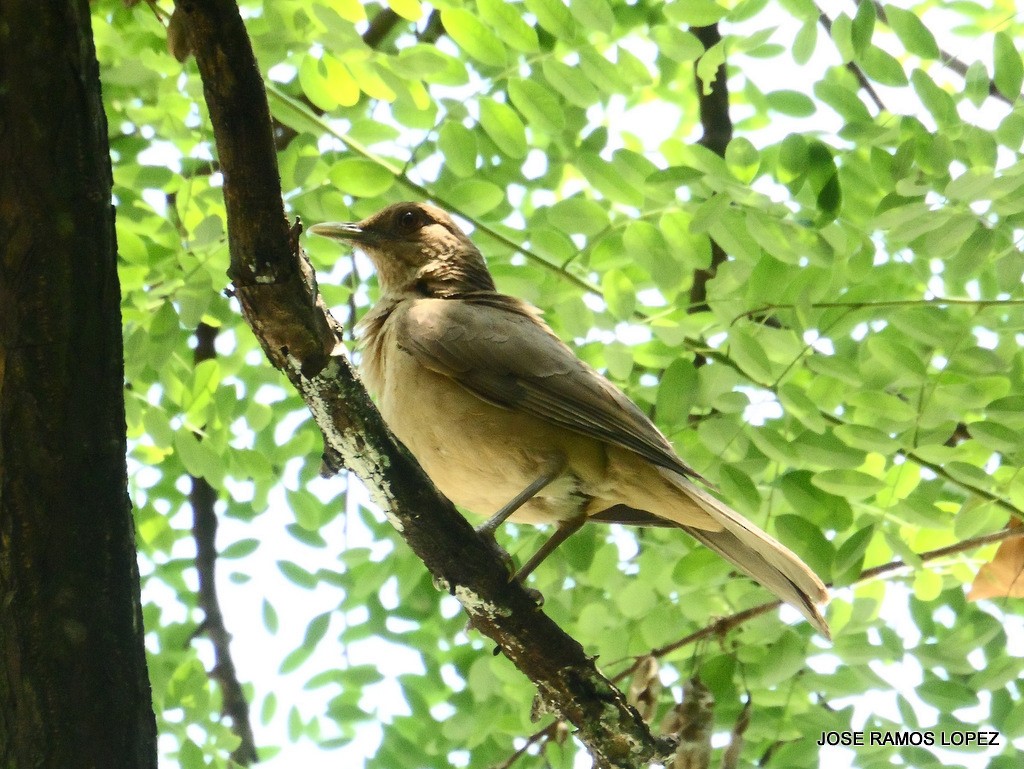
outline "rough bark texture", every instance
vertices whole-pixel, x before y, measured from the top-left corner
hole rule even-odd
[[[133,527],[126,487],[123,359],[109,153],[87,0],[36,3],[4,1],[0,3],[0,687],[0,765],[6,769],[134,769],[156,767],[156,735],[145,657]]]
[[[671,752],[673,746],[655,738],[625,698],[598,670],[579,644],[556,626],[518,583],[510,582],[504,562],[436,490],[413,459],[392,437],[344,358],[333,354],[341,333],[318,297],[311,269],[298,248],[298,229],[287,232],[265,93],[246,33],[233,0],[176,0],[176,14],[184,15],[191,50],[196,53],[225,180],[232,279],[245,317],[272,363],[285,373],[303,397],[324,434],[327,454],[340,459],[364,479],[402,537],[427,566],[437,582],[461,601],[476,628],[497,643],[504,654],[535,683],[548,709],[577,727],[579,738],[589,747],[598,766],[632,768]]]

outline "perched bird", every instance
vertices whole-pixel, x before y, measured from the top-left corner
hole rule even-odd
[[[815,605],[827,601],[827,590],[817,576],[792,552],[709,493],[647,416],[607,379],[579,359],[543,321],[536,307],[498,292],[480,252],[444,210],[422,203],[396,203],[358,223],[325,223],[309,227],[310,233],[353,243],[370,256],[379,276],[380,298],[362,322],[362,376],[391,430],[407,446],[442,493],[473,513],[493,516],[478,529],[490,536],[504,520],[556,525],[554,534],[518,573],[522,578],[586,521],[679,527],[800,611],[826,637],[829,628]]]

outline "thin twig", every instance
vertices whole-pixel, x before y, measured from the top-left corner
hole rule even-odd
[[[804,305],[784,303],[770,303],[742,312],[734,318],[733,323],[742,318],[751,318],[781,310],[804,309],[824,309],[847,308],[853,309],[932,306],[939,307],[958,306],[981,307],[1006,306],[1024,306],[1024,299],[1004,299],[978,300],[966,298],[943,298],[929,299],[913,299],[852,302],[835,301],[829,302],[816,302]]]
[[[747,609],[721,619],[676,641],[645,653],[626,669],[611,678],[616,683],[632,675],[642,663],[644,658],[650,656],[661,658],[679,649],[709,638],[720,637],[750,620],[773,611],[782,605],[782,600],[773,600]],[[925,563],[1015,537],[1024,537],[1024,528],[1008,528],[986,535],[982,535],[920,554],[919,559]],[[904,560],[897,559],[888,563],[866,569],[850,584],[858,584],[906,567]]]
[[[556,720],[542,729],[527,737],[524,745],[517,750],[507,759],[500,764],[494,766],[492,769],[510,769],[519,759],[525,755],[530,747],[539,742],[550,739],[557,730],[560,721]]]

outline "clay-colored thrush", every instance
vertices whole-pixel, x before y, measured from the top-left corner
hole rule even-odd
[[[828,600],[824,584],[795,554],[699,486],[702,478],[678,458],[669,442],[641,410],[603,376],[577,358],[541,319],[539,311],[522,301],[499,293],[479,251],[447,213],[431,205],[399,202],[358,223],[328,223],[311,226],[310,233],[354,243],[370,257],[378,273],[381,297],[363,321],[363,377],[390,428],[414,455],[441,492],[458,504],[478,514],[494,514],[480,529],[491,536],[504,520],[556,524],[555,533],[518,573],[523,577],[587,520],[680,527],[794,607],[827,637],[829,629],[815,605]]]

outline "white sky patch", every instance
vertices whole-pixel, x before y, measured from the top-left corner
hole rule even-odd
[[[735,387],[736,391],[744,393],[748,398],[750,402],[745,408],[743,414],[744,421],[755,426],[763,426],[767,420],[781,419],[784,412],[774,393],[757,388],[747,387]]]
[[[818,353],[829,356],[834,355],[835,351],[832,340],[827,337],[822,337],[817,329],[807,329],[803,335],[803,341]]]
[[[977,341],[977,345],[983,349],[993,350],[998,346],[999,338],[997,334],[988,329],[981,327],[976,327],[971,330]]]
[[[623,322],[618,324],[615,329],[615,335],[618,340],[625,344],[630,346],[643,344],[650,341],[652,336],[650,328],[646,326],[642,326]]]

